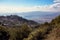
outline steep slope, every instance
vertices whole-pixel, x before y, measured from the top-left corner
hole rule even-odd
[[[52,20],[51,24],[55,26],[54,27],[51,31],[47,36],[47,39],[45,40],[60,40],[60,16],[56,17],[56,18]]]

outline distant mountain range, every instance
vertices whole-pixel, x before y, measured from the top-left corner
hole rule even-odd
[[[33,12],[28,12],[16,13],[11,13],[7,14],[9,13],[1,14],[2,15],[17,15],[24,18],[29,20],[33,20],[40,23],[49,22],[53,19],[59,15],[60,15],[60,12],[45,12],[35,11],[31,11]]]
[[[33,12],[29,12],[23,13],[19,14],[21,13],[16,13],[16,15],[18,15],[30,20],[33,20],[40,23],[49,22],[53,19],[59,15],[60,15],[60,12],[45,12],[35,11]]]

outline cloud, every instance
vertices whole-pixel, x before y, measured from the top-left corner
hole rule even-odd
[[[60,0],[55,0],[52,2],[59,3],[60,3]]]
[[[60,11],[60,0],[54,0],[53,2],[55,3],[51,5],[52,8],[57,11]]]
[[[5,12],[11,13],[20,12],[24,12],[33,11],[33,9],[28,7],[20,7],[8,6],[0,6],[0,12],[1,12],[5,13],[3,12],[7,13]]]
[[[28,7],[17,7],[11,6],[13,7],[9,6],[0,6],[0,13],[16,13],[17,11],[17,13],[21,12],[25,12],[36,11],[47,11],[48,12],[49,11],[54,12],[58,11],[54,8],[53,9],[53,5],[51,6],[52,5],[48,6],[40,6]],[[59,8],[58,7],[58,9],[59,9]]]
[[[0,12],[3,13],[1,12],[5,13],[3,12],[7,13],[5,12],[12,13],[19,12],[17,13],[21,12],[25,12],[36,11],[49,11],[49,8],[46,6],[39,6],[27,7],[20,7],[8,6],[0,6]]]
[[[25,12],[36,11],[40,11],[53,12],[60,12],[60,0],[54,0],[53,2],[55,3],[51,5],[37,6],[27,7],[23,7],[13,6],[1,5],[0,6],[0,13],[14,13],[18,12],[16,13]]]

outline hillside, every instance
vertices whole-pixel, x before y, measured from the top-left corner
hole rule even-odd
[[[30,25],[29,27],[27,23],[21,25],[19,29],[16,25],[16,27],[8,27],[0,25],[0,40],[60,40],[60,16],[57,17],[50,22],[51,23],[45,22],[44,24],[40,24],[38,25],[34,28],[33,29]],[[12,16],[8,16],[10,17],[9,20],[10,20]],[[17,19],[15,16],[13,17],[16,19]],[[2,16],[1,15],[1,17],[2,17]],[[31,22],[32,22],[32,21],[31,20]],[[33,23],[32,24],[33,26]]]

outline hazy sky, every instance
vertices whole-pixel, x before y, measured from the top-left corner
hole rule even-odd
[[[17,13],[21,12],[25,12],[36,11],[45,11],[49,12],[47,11],[54,12],[59,12],[60,10],[60,0],[0,0],[0,13],[4,13],[9,12],[7,13],[12,13],[19,12]]]

